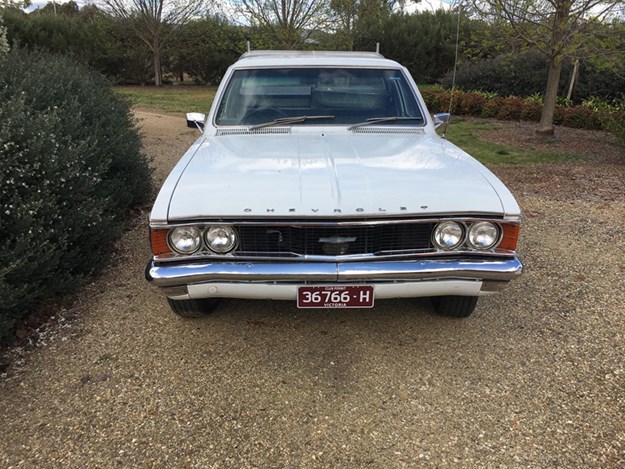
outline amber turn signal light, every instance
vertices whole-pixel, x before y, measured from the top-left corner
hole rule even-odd
[[[502,224],[503,234],[502,240],[498,246],[499,249],[503,249],[512,251],[516,251],[518,240],[520,228],[519,224]]]
[[[150,232],[151,247],[152,253],[155,256],[171,253],[171,250],[168,245],[167,240],[168,230],[164,229],[151,229]]]

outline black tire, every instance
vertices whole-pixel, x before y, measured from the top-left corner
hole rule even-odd
[[[472,314],[477,304],[478,298],[477,296],[440,296],[436,297],[432,297],[432,302],[434,306],[436,313],[442,316],[451,317],[467,317]]]
[[[175,300],[167,298],[169,305],[173,312],[179,316],[186,318],[201,318],[209,314],[217,308],[220,300],[215,298],[196,300]]]

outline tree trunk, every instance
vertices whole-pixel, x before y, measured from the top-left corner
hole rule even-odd
[[[155,76],[155,86],[159,87],[162,86],[161,70],[160,51],[156,48],[153,53],[154,68]]]
[[[580,59],[576,58],[571,76],[567,95],[567,101],[571,101],[572,94],[577,77],[579,69],[579,65]]]
[[[536,134],[542,136],[550,136],[554,135],[553,120],[560,78],[563,60],[562,56],[551,57],[549,66],[548,79],[544,97],[544,102],[538,129],[536,130]]]

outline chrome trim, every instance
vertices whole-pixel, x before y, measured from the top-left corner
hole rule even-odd
[[[480,222],[489,222],[495,226],[498,232],[498,236],[496,240],[492,245],[487,248],[481,249],[473,245],[470,241],[470,231],[475,225],[481,221],[473,222],[467,230],[466,235],[466,239],[465,244],[471,249],[476,251],[487,252],[492,249],[497,247],[503,239],[504,234],[503,230],[501,226],[502,223],[495,223],[491,220],[483,220]]]
[[[195,222],[184,222],[165,225],[156,224],[150,225],[150,229],[172,229],[183,226],[193,226],[199,228],[201,235],[201,248],[190,255],[179,254],[171,246],[173,253],[156,256],[155,260],[162,262],[171,262],[187,260],[194,261],[202,259],[216,260],[220,259],[237,260],[250,259],[254,261],[265,260],[282,260],[331,262],[340,261],[351,261],[372,259],[377,261],[385,259],[410,258],[429,256],[468,255],[508,256],[514,255],[514,251],[505,250],[497,248],[503,237],[503,230],[500,224],[508,224],[519,225],[520,221],[505,221],[495,218],[485,218],[477,216],[470,217],[446,217],[442,218],[365,220],[332,222],[326,221],[293,221],[287,220],[241,221],[207,220]],[[435,248],[430,249],[391,251],[334,256],[306,255],[295,253],[284,253],[236,252],[240,242],[240,238],[235,226],[275,226],[338,227],[369,226],[395,224],[440,223],[446,221],[455,221],[463,227],[464,233],[463,241],[455,248],[446,250],[438,247],[434,240],[434,233],[436,225],[432,231],[431,241]],[[495,247],[483,250],[474,249],[468,245],[468,233],[470,224],[484,221],[493,223],[498,227],[500,235]],[[213,251],[208,247],[205,238],[205,232],[210,227],[219,225],[234,226],[237,237],[236,247],[228,252],[220,254]],[[167,238],[169,244],[169,234]]]
[[[213,253],[217,255],[226,255],[233,252],[239,247],[240,237],[238,232],[232,224],[211,224],[209,225],[201,225],[199,229],[200,229],[201,233],[201,238],[203,243],[203,247],[208,248],[209,254]],[[213,249],[208,241],[207,236],[211,228],[225,226],[231,228],[234,234],[235,241],[232,247],[226,251],[223,252],[219,252]]]
[[[153,260],[148,263],[145,274],[147,280],[157,287],[167,287],[212,282],[287,282],[301,284],[309,282],[364,282],[449,279],[471,279],[509,281],[521,274],[523,267],[519,259],[514,257],[503,260],[434,260],[337,263],[293,263],[272,263],[226,262],[183,264],[156,264]]]
[[[457,248],[467,244],[468,232],[469,231],[468,222],[451,219],[449,220],[444,220],[437,223],[434,227],[432,231],[431,238],[431,242],[433,246],[437,249],[441,251],[448,252],[457,252]],[[452,247],[448,248],[444,247],[437,242],[436,237],[436,231],[442,223],[446,222],[454,222],[460,226],[462,230],[463,234],[462,238],[457,244]]]
[[[199,233],[199,243],[197,248],[191,252],[187,253],[184,253],[175,247],[173,242],[171,241],[171,237],[173,232],[175,228],[179,228],[181,226],[176,226],[172,227],[170,231],[167,233],[166,240],[168,246],[172,252],[176,254],[187,258],[191,258],[198,253],[202,249],[203,245],[203,237],[201,229],[194,224],[190,225],[182,225],[187,226],[195,227]]]
[[[160,223],[150,223],[150,227],[154,229],[167,229],[180,226],[199,225],[229,224],[244,225],[303,226],[330,226],[334,227],[375,225],[382,224],[434,223],[450,220],[466,223],[484,221],[488,221],[509,224],[520,224],[520,217],[517,221],[511,220],[507,220],[500,219],[501,215],[497,216],[493,215],[478,215],[440,216],[420,218],[405,218],[405,214],[396,216],[401,218],[387,218],[377,219],[373,217],[368,217],[364,220],[335,221],[315,221],[313,216],[308,218],[304,216],[293,220],[285,219],[258,218],[258,221],[254,220],[249,220],[254,216],[241,220],[235,217],[230,217],[210,219],[205,219],[194,221],[182,221],[178,222],[174,221],[166,224]],[[362,218],[362,214],[353,216]],[[341,218],[345,218],[350,217],[346,215]]]
[[[153,257],[155,261],[164,263],[173,262],[210,260],[215,261],[243,262],[273,261],[300,262],[304,261],[319,262],[349,262],[369,260],[373,262],[385,260],[412,260],[427,257],[472,256],[504,257],[512,257],[516,252],[497,248],[493,250],[474,250],[470,249],[449,251],[432,249],[421,250],[399,251],[395,252],[387,251],[376,253],[350,254],[337,256],[315,255],[302,255],[295,253],[288,253],[232,252],[221,255],[204,251],[189,256],[166,254]]]

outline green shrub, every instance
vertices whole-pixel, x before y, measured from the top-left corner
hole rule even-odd
[[[520,118],[523,120],[538,122],[540,119],[542,111],[542,97],[541,102],[537,102],[533,100],[529,100],[526,98],[521,104]]]
[[[428,87],[420,90],[423,98],[430,112],[435,113],[444,112],[448,112],[451,93],[438,87]]]
[[[507,53],[491,58],[468,60],[460,64],[456,72],[455,85],[463,89],[474,89],[495,92],[502,96],[527,96],[544,92],[548,74],[548,62],[542,54],[534,49],[523,53]],[[593,95],[610,100],[625,92],[625,82],[622,78],[625,71],[625,64],[614,60],[609,68],[601,67],[597,60],[581,59],[579,66],[579,71],[572,95],[573,101],[577,103]],[[573,67],[571,60],[566,60],[563,65],[558,88],[559,95],[566,95]],[[450,68],[439,81],[446,89],[451,87],[454,71]]]
[[[129,110],[129,103],[114,94],[111,88],[96,74],[66,58],[14,49],[0,63],[0,240],[0,340],[5,338],[18,319],[45,299],[71,290],[104,265],[108,248],[121,230],[130,208],[148,195],[150,178],[147,159],[140,153],[140,139]]]
[[[605,110],[599,112],[599,118],[601,122],[601,127],[611,133],[617,138],[617,142],[622,146],[625,147],[625,109],[621,110]]]
[[[499,111],[503,104],[504,98],[498,97],[494,97],[486,102],[482,107],[481,117],[488,118],[493,118],[498,115]]]
[[[483,107],[487,102],[489,100],[481,94],[472,92],[463,94],[460,103],[460,113],[464,115],[481,115]]]
[[[1,14],[0,15],[0,56],[7,54],[9,50],[9,46],[6,33],[7,33],[6,27],[4,25],[3,18]]]
[[[599,114],[590,108],[582,106],[574,106],[576,107],[566,108],[564,110],[562,125],[573,128],[581,128],[594,130],[598,130],[602,128],[602,123]]]
[[[523,120],[539,122],[542,111],[542,95],[535,94],[523,99],[513,96],[502,98],[495,94],[474,91],[466,92],[459,90],[455,90],[452,108],[452,114],[489,118],[496,118],[502,120]],[[596,130],[604,129],[621,136],[623,125],[617,116],[625,116],[625,104],[620,102],[608,103],[598,98],[591,98],[579,106],[555,105],[553,124],[577,128]],[[451,92],[438,87],[423,87],[421,92],[429,111],[433,113],[442,112],[448,112]]]
[[[497,112],[497,118],[503,120],[520,120],[523,101],[522,98],[510,96],[502,99],[500,107]]]

